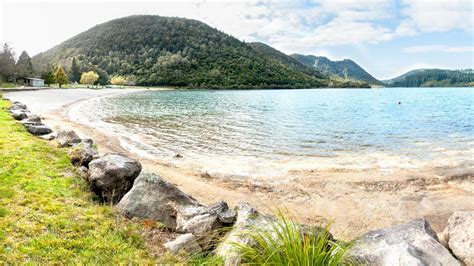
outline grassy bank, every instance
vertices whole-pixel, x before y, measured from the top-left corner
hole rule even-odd
[[[0,99],[0,264],[7,263],[79,263],[152,263],[152,259],[145,250],[144,244],[140,236],[138,224],[121,222],[110,207],[101,205],[94,201],[84,182],[70,163],[65,150],[54,147],[50,144],[27,133],[22,125],[13,120],[7,112],[8,102]]]

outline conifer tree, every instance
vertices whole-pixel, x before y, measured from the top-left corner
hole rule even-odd
[[[0,52],[0,82],[2,81],[6,81],[14,76],[15,72],[15,64],[14,53],[9,45],[5,43],[3,46],[3,48]]]
[[[16,64],[17,79],[18,78],[24,78],[33,77],[35,73],[33,68],[33,64],[32,63],[31,58],[26,51],[23,51],[20,56]]]
[[[62,85],[68,83],[68,77],[63,67],[59,65],[54,73],[54,78],[56,82],[59,85],[60,89]]]
[[[72,59],[71,72],[71,81],[74,82],[78,82],[79,84],[81,77],[81,73],[80,68],[77,62],[76,58],[74,58]]]

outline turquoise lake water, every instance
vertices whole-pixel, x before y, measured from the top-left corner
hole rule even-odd
[[[376,168],[384,171],[444,166],[474,166],[474,88],[386,88],[382,89],[328,89],[282,90],[218,91],[147,91],[93,99],[75,106],[70,112],[72,118],[100,129],[115,132],[124,147],[145,157],[174,161],[173,156],[179,153],[183,158],[179,161],[199,168],[235,174],[249,175],[253,173],[268,174],[297,169],[330,168]]]

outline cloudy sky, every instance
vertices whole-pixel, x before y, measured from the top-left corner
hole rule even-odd
[[[0,0],[0,42],[8,42],[18,54],[25,49],[31,56],[45,50],[93,26],[115,18],[138,14],[151,14],[183,17],[197,19],[247,42],[254,41],[265,42],[286,53],[300,53],[326,56],[334,60],[349,58],[354,60],[377,78],[382,79],[391,78],[415,68],[446,68],[451,69],[474,68],[474,0],[382,0],[360,1],[353,0],[259,1],[205,1],[201,0],[173,1],[70,1]]]

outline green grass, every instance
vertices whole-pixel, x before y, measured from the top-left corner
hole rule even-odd
[[[305,229],[293,219],[289,219],[283,212],[279,211],[276,214],[277,219],[270,224],[269,228],[252,228],[243,232],[248,235],[251,240],[248,244],[233,243],[235,249],[242,254],[242,261],[244,264],[267,265],[302,265],[306,266],[315,265],[349,265],[350,263],[343,258],[349,245],[345,243],[334,241],[329,234],[329,225],[322,227],[309,229]]]
[[[140,224],[131,222],[123,222],[110,207],[95,202],[84,181],[76,173],[69,161],[66,150],[57,148],[47,142],[28,134],[22,126],[11,118],[6,109],[10,103],[0,99],[0,264],[38,263],[73,264],[105,264],[126,263],[149,264],[155,262],[147,252],[140,234]]]
[[[13,88],[17,86],[13,83],[0,83],[0,88]]]

